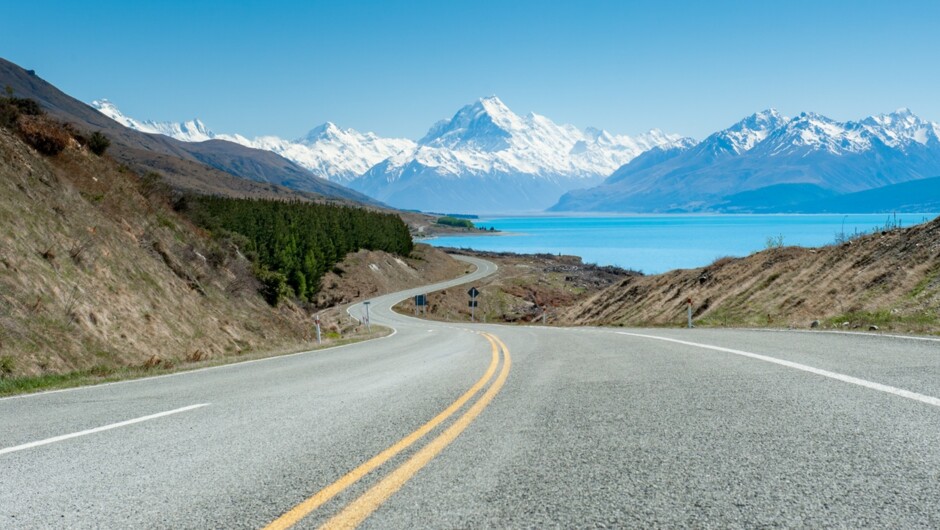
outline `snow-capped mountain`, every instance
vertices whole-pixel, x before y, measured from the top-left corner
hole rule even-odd
[[[504,212],[545,209],[567,190],[597,184],[612,171],[651,147],[669,145],[680,141],[681,137],[654,130],[637,137],[621,136],[595,129],[582,130],[570,125],[557,125],[546,117],[531,113],[524,117],[515,114],[497,97],[491,95],[462,108],[450,119],[436,123],[414,148],[387,159],[372,168],[362,177],[350,183],[351,187],[396,207],[453,212]]]
[[[919,118],[905,108],[892,113],[873,116],[857,121],[839,122],[815,113],[803,113],[793,118],[787,118],[772,110],[755,114],[695,145],[648,151],[616,171],[599,187],[569,192],[551,209],[557,211],[761,211],[797,209],[799,203],[940,175],[940,125]]]
[[[303,137],[295,140],[287,140],[274,136],[262,136],[251,139],[238,134],[215,134],[198,119],[183,123],[144,121],[139,121],[126,116],[110,101],[104,99],[92,102],[93,107],[123,125],[142,132],[161,134],[183,141],[196,142],[214,139],[234,142],[245,146],[274,152],[311,171],[314,176],[342,183],[357,178],[374,165],[389,157],[413,148],[416,144],[413,140],[380,137],[372,133],[360,133],[352,129],[342,129],[329,122],[315,128]]]
[[[437,122],[419,142],[342,129],[328,122],[296,140],[286,140],[272,135],[250,139],[241,135],[213,133],[198,120],[181,124],[134,120],[124,115],[108,100],[92,102],[98,110],[126,126],[145,132],[163,134],[184,141],[224,140],[274,152],[308,169],[315,176],[339,182],[396,207],[438,211],[507,212],[541,210],[554,203],[566,190],[598,184],[615,169],[652,147],[677,145],[690,140],[654,129],[634,138],[592,128],[582,130],[570,125],[557,125],[547,118],[533,113],[523,117],[514,113],[497,97],[491,95],[462,108],[450,119]]]
[[[727,153],[731,155],[739,155],[749,150],[762,141],[774,130],[787,123],[788,119],[774,109],[769,109],[749,116],[730,127],[714,134],[700,144],[707,147],[716,153]]]
[[[200,142],[215,138],[215,134],[204,125],[200,120],[196,119],[181,123],[171,122],[139,121],[126,116],[108,99],[102,99],[91,102],[92,106],[110,118],[125,126],[145,133],[160,134],[174,138],[178,140],[190,142]]]
[[[251,140],[239,135],[219,135],[215,138],[226,140],[261,149],[272,151],[310,170],[315,176],[346,184],[360,176],[373,166],[389,157],[413,148],[415,144],[413,140],[380,137],[371,132],[361,133],[353,129],[341,129],[330,121],[311,130],[303,137],[292,141],[273,136],[262,136]]]
[[[799,153],[804,154],[820,151],[824,151],[834,155],[858,154],[883,146],[903,152],[918,145],[926,145],[930,139],[936,140],[940,131],[938,124],[925,121],[911,113],[910,109],[902,108],[892,113],[869,117],[856,122],[840,123],[815,113],[804,113],[794,118],[776,130],[770,141],[760,147],[774,156],[778,156]]]

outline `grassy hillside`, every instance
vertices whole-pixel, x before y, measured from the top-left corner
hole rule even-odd
[[[297,348],[309,332],[305,313],[294,304],[272,309],[258,293],[250,263],[229,250],[218,248],[158,199],[146,197],[135,176],[111,161],[74,145],[52,158],[41,156],[6,130],[0,129],[0,280],[0,363],[3,379],[19,376],[47,376],[77,372],[107,376],[124,367],[162,366],[250,352],[259,349]]]
[[[630,276],[564,312],[563,321],[577,324],[680,326],[685,323],[686,299],[692,297],[694,315],[699,326],[759,326],[808,328],[815,319],[821,328],[864,329],[876,326],[882,331],[940,333],[940,218],[931,222],[904,229],[889,230],[865,236],[840,244],[813,249],[796,247],[772,248],[744,258],[722,258],[703,268],[673,271],[656,276]]]

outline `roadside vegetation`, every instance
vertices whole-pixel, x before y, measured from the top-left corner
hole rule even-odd
[[[698,327],[762,327],[853,330],[940,334],[940,218],[904,229],[895,217],[889,217],[885,224],[867,233],[835,238],[837,243],[817,248],[784,246],[780,237],[768,238],[767,249],[743,258],[722,258],[705,267],[672,271],[658,275],[630,277],[586,300],[568,308],[560,320],[566,323],[633,326],[685,326],[686,299],[693,299],[693,316]]]
[[[256,274],[262,286],[262,295],[273,306],[286,297],[296,297],[303,301],[312,301],[318,293],[322,276],[349,253],[360,249],[379,250],[408,257],[414,246],[407,226],[397,215],[358,208],[320,204],[254,199],[239,199],[205,196],[186,196],[177,207],[202,227],[208,229],[218,240],[235,246],[254,263]]]

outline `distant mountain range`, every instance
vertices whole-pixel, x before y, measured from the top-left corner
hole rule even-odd
[[[115,104],[106,99],[93,101],[91,105],[107,116],[124,125],[142,132],[161,134],[184,142],[200,142],[208,140],[223,140],[250,147],[274,152],[307,169],[313,176],[344,184],[360,176],[376,164],[389,157],[414,148],[416,142],[406,139],[382,138],[372,133],[360,133],[352,129],[341,129],[330,121],[313,129],[304,137],[292,141],[273,136],[263,136],[250,139],[238,134],[216,134],[198,119],[181,123],[171,122],[140,121],[123,114]]]
[[[184,123],[140,121],[125,116],[109,101],[101,100],[91,103],[102,113],[123,124],[144,132],[159,133],[184,141],[225,140],[254,148],[270,150],[309,170],[311,179],[317,177],[340,183],[395,207],[430,211],[475,212],[513,212],[542,210],[554,203],[561,194],[569,190],[598,184],[614,170],[652,147],[677,145],[688,140],[655,129],[634,138],[592,128],[582,130],[570,125],[557,125],[544,116],[533,114],[522,117],[515,114],[498,97],[490,96],[463,107],[451,119],[438,122],[417,142],[408,139],[384,138],[327,123],[314,129],[303,138],[288,141],[271,135],[252,139],[236,134],[215,134],[197,119]]]
[[[772,109],[756,113],[700,141],[654,130],[635,137],[615,135],[602,130],[561,125],[534,113],[522,117],[512,112],[498,97],[485,97],[458,110],[453,117],[436,123],[421,140],[385,138],[326,123],[296,141],[267,136],[251,139],[235,134],[215,134],[198,120],[181,123],[139,121],[126,117],[106,99],[92,103],[104,114],[136,130],[166,135],[187,142],[222,140],[277,153],[308,171],[280,183],[305,190],[326,179],[341,184],[397,208],[470,213],[517,213],[543,210],[589,212],[830,212],[837,206],[872,211],[929,211],[936,203],[929,194],[906,199],[897,195],[903,191],[935,189],[934,185],[892,188],[903,183],[940,176],[940,125],[919,118],[907,109],[842,123],[811,112],[789,118]],[[854,194],[877,189],[881,192],[851,198]]]
[[[614,135],[602,130],[592,129],[581,130],[571,125],[557,125],[546,117],[531,113],[524,117],[517,116],[496,96],[481,99],[460,109],[452,118],[435,124],[415,148],[381,162],[351,184],[353,188],[393,205],[408,208],[421,208],[431,204],[440,211],[507,212],[544,210],[566,191],[596,184],[617,167],[653,147],[675,145],[682,137],[653,130],[636,137]]]
[[[837,200],[838,196],[880,188],[886,193],[863,197],[869,211],[880,211],[896,207],[896,195],[889,191],[893,185],[940,175],[940,125],[921,119],[905,108],[895,112],[842,123],[817,114],[805,113],[793,118],[784,117],[774,110],[757,113],[697,143],[682,143],[650,150],[615,171],[598,187],[568,192],[550,209],[555,211],[630,212],[672,212],[713,211],[732,212],[835,211],[827,205],[844,204],[847,208],[850,202]],[[931,195],[903,201],[906,210],[923,211],[936,201]]]

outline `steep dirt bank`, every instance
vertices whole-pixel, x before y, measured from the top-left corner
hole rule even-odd
[[[566,309],[560,319],[567,323],[598,325],[643,325],[666,326],[685,324],[686,298],[693,299],[693,313],[699,326],[745,326],[845,328],[867,330],[873,326],[883,330],[924,333],[940,333],[940,218],[931,222],[905,229],[897,229],[865,236],[846,243],[813,249],[792,247],[765,250],[744,258],[724,258],[702,268],[672,271],[661,275],[629,277]]]

